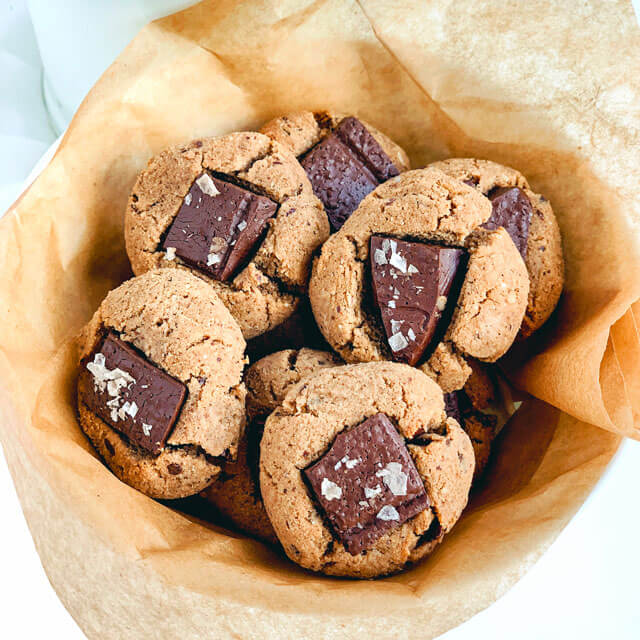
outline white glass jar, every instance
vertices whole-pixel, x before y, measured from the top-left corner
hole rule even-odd
[[[65,129],[85,95],[98,78],[143,26],[152,20],[176,12],[196,3],[191,0],[27,0],[43,64],[43,92],[52,125],[58,133]]]

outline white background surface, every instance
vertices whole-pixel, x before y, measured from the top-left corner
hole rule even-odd
[[[442,640],[517,638],[523,640],[566,638],[632,640],[640,639],[640,611],[638,582],[640,577],[640,509],[637,496],[640,477],[640,443],[627,442],[588,501],[540,562],[506,595],[494,605],[460,627],[442,636]],[[22,182],[55,138],[41,99],[41,66],[24,1],[0,0],[0,216],[19,193]],[[4,510],[0,532],[0,547],[4,551],[0,579],[1,638],[16,640],[47,637],[73,640],[85,637],[57,599],[44,574],[24,520],[4,458],[0,454],[0,503]]]

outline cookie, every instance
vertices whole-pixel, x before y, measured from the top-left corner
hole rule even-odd
[[[176,268],[190,271],[210,284],[238,322],[247,340],[274,328],[292,315],[306,291],[312,254],[328,236],[329,226],[320,202],[314,196],[308,179],[293,155],[279,144],[259,133],[234,133],[222,137],[197,140],[185,146],[170,148],[153,157],[138,177],[129,199],[125,217],[125,235],[127,251],[134,273],[138,275],[154,268]]]
[[[287,350],[271,354],[256,362],[247,369],[245,376],[247,391],[246,403],[248,422],[246,432],[240,441],[237,461],[225,464],[222,472],[217,480],[200,495],[214,505],[221,514],[239,529],[266,542],[277,543],[277,539],[264,508],[260,492],[258,474],[259,447],[266,418],[282,401],[290,388],[317,370],[339,365],[340,361],[331,353],[304,348],[299,350]]]
[[[242,381],[245,342],[237,324],[209,285],[186,271],[163,269],[149,272],[126,282],[108,294],[81,335],[81,357],[77,387],[77,407],[80,426],[113,473],[124,482],[154,498],[174,499],[196,494],[210,484],[220,472],[222,462],[236,457],[245,422],[245,387]]]
[[[564,285],[564,263],[560,231],[550,203],[542,196],[532,191],[525,177],[517,171],[490,161],[464,158],[455,158],[433,163],[430,167],[440,170],[475,187],[492,201],[492,216],[483,226],[489,228],[504,227],[510,234],[525,261],[530,279],[530,287],[527,307],[520,332],[520,338],[526,338],[543,325],[556,307]]]
[[[261,131],[288,148],[297,156],[311,182],[314,192],[323,204],[333,231],[339,230],[364,197],[382,183],[409,168],[409,161],[405,151],[387,137],[367,123],[352,116],[334,114],[324,111],[291,113],[275,119],[264,125]]]
[[[374,362],[319,370],[289,390],[281,406],[267,418],[261,446],[260,481],[265,508],[288,558],[308,569],[332,575],[370,578],[400,571],[407,563],[414,562],[430,553],[457,521],[467,501],[475,464],[470,440],[454,419],[446,419],[442,390],[419,370],[400,363]]]
[[[313,268],[309,291],[311,304],[318,326],[330,345],[348,363],[382,360],[396,360],[417,366],[436,380],[445,392],[462,389],[471,371],[466,361],[469,357],[492,363],[508,350],[519,330],[527,302],[529,284],[526,268],[515,245],[504,229],[490,231],[479,227],[491,216],[491,203],[475,189],[435,169],[421,169],[407,172],[386,182],[365,198],[343,227],[324,244]]]
[[[445,394],[445,409],[447,416],[455,419],[465,431],[471,440],[475,458],[474,483],[482,476],[487,466],[490,456],[494,439],[504,420],[504,409],[499,406],[500,398],[498,389],[487,367],[471,358],[468,362],[471,369],[471,373],[465,384],[463,389]]]

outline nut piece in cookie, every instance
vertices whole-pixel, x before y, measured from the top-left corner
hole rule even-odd
[[[177,419],[186,396],[186,386],[149,362],[130,345],[119,339],[114,331],[110,331],[81,368],[78,383],[79,400],[113,428],[123,434],[132,443],[153,454],[159,453],[166,443],[167,438]]]
[[[217,280],[227,281],[246,263],[250,254],[265,232],[268,220],[276,215],[278,205],[270,199],[211,176],[205,172],[194,181],[169,229],[162,246],[164,250],[179,257]]]
[[[226,462],[218,479],[200,495],[216,507],[220,513],[242,531],[276,545],[277,539],[263,505],[258,478],[259,450],[266,418],[281,402],[291,387],[318,370],[340,365],[340,360],[332,353],[304,348],[298,350],[286,350],[273,353],[253,363],[247,370],[244,378],[247,389],[246,409],[248,425],[240,441],[237,461]]]
[[[491,161],[468,158],[454,158],[430,164],[431,168],[437,169],[477,189],[492,201],[492,216],[483,226],[490,229],[504,227],[518,248],[525,262],[531,282],[526,310],[518,338],[526,338],[543,325],[556,307],[564,285],[564,263],[560,231],[553,211],[547,199],[531,190],[525,177],[514,169]]]
[[[80,426],[113,473],[124,482],[154,498],[173,499],[196,494],[210,484],[220,472],[222,462],[237,457],[238,445],[245,423],[245,389],[242,379],[245,343],[238,325],[207,283],[187,271],[162,269],[131,279],[109,293],[80,337],[81,354],[77,387],[77,407]]]
[[[374,299],[380,311],[382,322],[392,354],[392,359],[414,365],[420,360],[430,343],[447,308],[449,319],[456,302],[459,286],[455,296],[449,295],[457,278],[464,254],[463,250],[400,240],[378,236],[371,236],[370,258]]]
[[[402,149],[385,136],[366,123],[352,116],[345,117],[324,112],[302,112],[281,117],[267,123],[261,131],[290,148],[297,155],[311,182],[315,194],[323,203],[333,231],[337,231],[357,207],[361,200],[381,183],[409,168],[407,156]]]
[[[127,251],[134,273],[139,275],[156,268],[190,271],[208,283],[239,324],[245,339],[251,339],[274,329],[293,314],[306,293],[313,253],[329,235],[329,223],[321,203],[315,196],[306,174],[293,154],[274,140],[256,132],[239,132],[220,137],[196,140],[186,145],[169,148],[151,158],[146,168],[139,174],[130,196],[125,216],[125,238]]]
[[[370,547],[389,530],[398,527],[430,505],[425,489],[404,441],[386,415],[379,413],[369,418],[359,425],[338,434],[328,452],[317,462],[305,470],[305,474],[318,501],[327,515],[334,529],[347,550],[353,555],[357,555]]]

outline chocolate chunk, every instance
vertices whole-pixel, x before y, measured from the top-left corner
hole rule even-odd
[[[386,415],[378,413],[357,426],[342,432],[336,437],[330,450],[318,461],[304,471],[307,480],[337,535],[349,553],[356,555],[369,548],[389,530],[398,527],[428,507],[430,503],[421,478],[402,438]]]
[[[183,472],[182,471],[182,467],[180,464],[174,463],[170,463],[167,467],[167,471],[172,475],[178,475]]]
[[[109,332],[99,346],[83,364],[79,375],[78,388],[80,400],[93,412],[113,428],[126,436],[129,441],[147,451],[156,454],[160,452],[174,426],[186,396],[186,386],[149,362],[133,348],[121,339],[113,332]]]
[[[357,154],[362,162],[366,165],[380,183],[398,175],[399,171],[392,161],[366,127],[355,117],[348,117],[341,121],[335,132],[345,145]]]
[[[481,226],[491,230],[503,227],[511,237],[522,257],[526,258],[530,222],[532,214],[532,205],[524,191],[516,187],[497,187],[487,195],[492,202],[492,213],[488,221]]]
[[[454,392],[444,394],[445,408],[446,416],[454,419],[462,426],[464,426],[464,421],[461,410],[459,401],[458,392],[454,390]]]
[[[344,118],[335,130],[314,147],[300,161],[309,178],[315,194],[323,203],[333,230],[337,231],[354,211],[365,196],[386,180],[399,174],[398,169],[364,125],[354,117]]]
[[[278,205],[267,197],[257,195],[246,189],[203,173],[192,185],[167,233],[162,245],[169,259],[174,255],[217,280],[227,281],[246,263],[252,250],[261,238],[268,222],[276,213]]]
[[[443,317],[447,317],[449,311],[454,308],[457,296],[457,277],[464,252],[458,249],[372,236],[370,243],[370,258],[374,298],[379,309],[393,359],[415,365],[423,356],[436,332]]]

